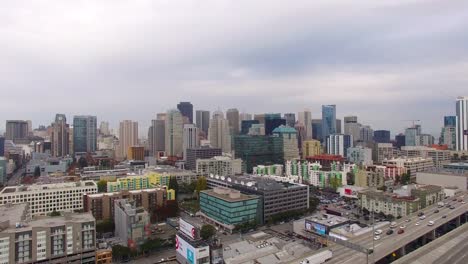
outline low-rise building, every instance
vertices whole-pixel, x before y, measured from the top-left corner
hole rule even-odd
[[[438,168],[440,169],[435,169],[423,171],[416,174],[416,182],[419,184],[426,184],[435,185],[443,187],[456,187],[462,191],[468,191],[468,171],[464,170],[454,169],[442,169]]]
[[[383,160],[393,159],[398,154],[396,150],[391,143],[376,143],[374,147],[373,156],[373,160],[374,162],[379,164],[383,162]]]
[[[283,175],[283,165],[277,164],[273,164],[275,165],[257,165],[257,166],[253,168],[253,174],[256,175],[262,176],[262,175],[281,176]]]
[[[198,177],[196,173],[190,170],[186,170],[171,166],[167,165],[158,165],[156,166],[151,166],[143,170],[142,173],[145,175],[158,175],[155,178],[156,184],[163,185],[167,185],[171,176],[175,177],[179,185],[180,184],[189,184],[193,182],[197,181]]]
[[[420,158],[396,158],[382,161],[382,165],[389,166],[403,167],[406,168],[406,172],[410,174],[412,183],[416,180],[416,173],[422,171],[424,171],[428,169],[434,168],[434,163],[432,159],[430,158],[422,158],[418,157]]]
[[[322,149],[321,142],[318,140],[306,140],[302,142],[302,158],[305,159],[308,157],[314,156],[322,154]]]
[[[356,164],[364,166],[368,166],[373,164],[372,157],[372,150],[373,149],[360,146],[358,146],[354,147],[348,148],[347,153],[347,157],[348,161]]]
[[[112,250],[110,249],[102,249],[96,251],[96,264],[111,264],[112,262]]]
[[[188,170],[195,170],[196,168],[196,160],[201,159],[208,159],[212,158],[216,156],[221,156],[222,152],[221,148],[215,148],[209,146],[209,145],[207,146],[203,146],[192,148],[188,148],[187,151],[187,155],[186,159],[185,168]]]
[[[151,231],[150,226],[150,218],[148,212],[145,211],[143,207],[136,207],[133,202],[131,202],[126,199],[120,199],[114,201],[114,212],[115,234],[120,240],[126,242],[128,247],[132,248],[136,248],[140,245],[143,244],[150,234]]]
[[[11,205],[11,204],[0,206],[0,263],[95,263],[95,246],[96,242],[95,235],[95,221],[92,215],[88,213],[80,214],[65,214],[64,216],[48,217],[40,217],[31,219],[27,203]]]
[[[83,195],[97,193],[97,184],[93,181],[80,181],[78,182],[72,182],[48,184],[36,184],[25,186],[13,186],[5,187],[0,193],[0,205],[4,205],[9,203],[13,204],[22,203],[29,203],[29,213],[33,216],[42,215],[46,215],[54,211],[61,212],[73,212],[83,210]]]
[[[150,212],[157,208],[166,204],[167,200],[174,200],[175,198],[173,190],[167,192],[166,188],[152,188],[150,189],[146,189],[127,191],[126,190],[117,192],[108,193],[86,194],[83,196],[84,204],[84,212],[91,212],[97,221],[108,220],[114,218],[114,200],[127,199],[132,202],[134,202],[136,207],[143,207],[146,211]]]
[[[110,192],[115,192],[126,191],[147,189],[166,186],[170,184],[169,183],[170,175],[151,174],[146,175],[138,175],[130,176],[123,178],[119,178],[114,181],[107,181],[107,192],[112,193]],[[167,192],[170,197],[174,197],[174,190],[168,189],[166,187]]]
[[[196,172],[198,176],[209,176],[210,174],[222,176],[231,176],[235,175],[242,174],[242,159],[234,159],[230,157],[226,156],[217,156],[209,159],[200,159],[196,160]]]
[[[259,204],[260,198],[256,195],[246,195],[237,190],[221,187],[215,187],[214,189],[202,191],[200,193],[200,204],[201,216],[213,224],[231,232],[235,229],[236,225],[248,222],[257,222],[259,218]]]

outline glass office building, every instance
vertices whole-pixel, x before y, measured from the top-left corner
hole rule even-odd
[[[336,106],[334,105],[323,105],[322,108],[322,138],[326,139],[330,134],[334,134],[337,133],[336,124]]]
[[[73,123],[73,147],[74,153],[78,153],[95,152],[97,148],[97,120],[96,116],[74,116]]]
[[[276,136],[261,136],[257,135],[253,136],[247,135],[239,135],[234,137],[234,144],[235,158],[240,158],[243,160],[246,172],[251,173],[253,168],[258,165],[263,165],[284,164],[283,143],[283,138]]]

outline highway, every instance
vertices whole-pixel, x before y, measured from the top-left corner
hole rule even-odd
[[[380,239],[376,241],[373,241],[374,235],[375,234],[367,233],[355,238],[351,239],[350,242],[358,244],[368,248],[372,248],[372,243],[374,242],[374,252],[376,261],[390,254],[399,248],[409,243],[415,239],[420,237],[448,221],[456,216],[468,211],[468,204],[463,204],[459,202],[452,201],[453,197],[443,201],[446,203],[453,204],[456,209],[451,209],[446,207],[438,208],[436,204],[419,211],[425,212],[426,219],[422,220],[417,216],[418,212],[406,217],[397,220],[397,228],[394,228],[394,233],[390,235],[386,235],[386,231],[390,228],[382,228],[383,232]],[[363,253],[357,252],[340,245],[335,245],[331,247],[334,256],[328,263],[366,263],[366,255]],[[404,234],[396,234],[402,224],[406,226]],[[429,221],[433,221],[436,223],[432,227],[427,226]],[[371,264],[374,257],[372,253],[369,257],[369,261]],[[414,225],[417,221],[421,222],[419,226]],[[433,213],[437,208],[440,213]],[[441,217],[445,215],[447,215],[446,220]],[[404,221],[410,217],[410,222]],[[467,195],[465,195],[464,200],[467,201]],[[460,195],[456,197],[460,199]]]

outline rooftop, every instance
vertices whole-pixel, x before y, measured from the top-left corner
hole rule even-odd
[[[316,217],[308,218],[306,219],[323,225],[328,227],[332,227],[338,225],[347,223],[349,221],[348,218],[334,215],[327,214],[323,214],[323,216],[327,216],[325,217],[320,218]]]
[[[246,201],[244,200],[258,199],[258,196],[254,195],[249,195],[241,194],[239,191],[227,188],[218,187],[214,187],[216,188],[212,189],[201,191],[206,194],[223,200],[229,202]]]
[[[246,174],[244,175],[228,177],[220,176],[216,176],[210,175],[210,180],[217,180],[230,183],[234,185],[241,185],[250,188],[260,190],[270,191],[277,190],[297,188],[305,186],[305,185],[286,182],[278,182],[273,179],[252,175]]]
[[[463,176],[468,177],[468,168],[467,170],[461,169],[440,168],[433,167],[435,168],[428,169],[421,172],[417,172],[417,173],[421,173],[438,174],[448,176]]]
[[[1,194],[19,192],[41,191],[45,190],[62,189],[66,188],[91,187],[97,187],[96,183],[93,181],[81,181],[77,182],[65,182],[61,183],[45,184],[36,184],[24,186],[24,185],[8,187],[5,187],[0,193]]]
[[[283,125],[280,126],[276,128],[271,132],[275,133],[297,133],[296,129],[295,128]]]

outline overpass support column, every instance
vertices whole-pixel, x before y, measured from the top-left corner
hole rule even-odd
[[[399,250],[399,253],[400,257],[401,257],[406,255],[406,248],[405,250],[406,245],[402,246]]]
[[[459,216],[455,219],[456,223],[456,227],[459,227],[461,222],[461,221],[460,217],[462,216]]]
[[[424,246],[427,242],[427,234],[424,234],[422,237],[422,245]]]
[[[431,240],[435,240],[436,236],[436,234],[435,230],[436,229],[432,230],[429,234]]]

